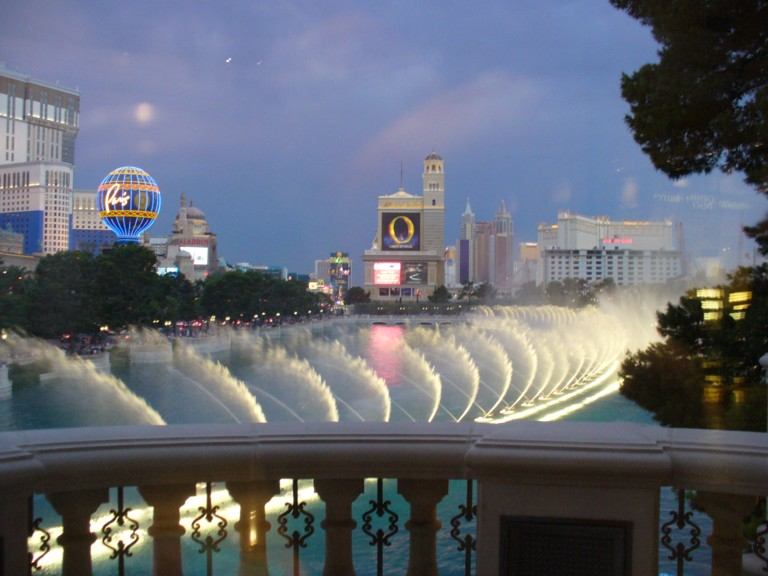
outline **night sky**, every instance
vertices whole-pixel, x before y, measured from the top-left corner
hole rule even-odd
[[[503,198],[512,213],[518,241],[535,241],[537,224],[554,221],[559,210],[624,219],[670,218],[684,222],[687,248],[697,256],[725,256],[729,265],[753,250],[749,241],[739,242],[741,224],[755,223],[766,210],[766,203],[736,175],[711,174],[673,182],[655,170],[634,142],[623,118],[629,109],[620,97],[620,76],[656,59],[656,46],[649,31],[603,0],[565,1],[541,0],[398,2],[132,1],[4,0],[0,9],[0,58],[10,70],[81,91],[81,122],[76,151],[76,189],[94,189],[109,171],[120,165],[140,165],[156,179],[164,195],[164,208],[151,234],[168,233],[182,192],[204,211],[219,240],[219,253],[229,261],[286,266],[292,271],[310,272],[314,261],[340,249],[353,255],[354,283],[361,283],[360,257],[375,235],[377,196],[397,190],[402,162],[406,190],[421,194],[422,159],[433,150],[444,156],[446,171],[446,243],[454,243],[467,197],[479,220],[491,219]]]

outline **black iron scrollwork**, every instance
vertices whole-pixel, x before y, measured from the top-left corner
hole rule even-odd
[[[458,544],[457,550],[465,552],[465,576],[471,576],[472,558],[472,554],[476,549],[476,539],[473,535],[468,533],[461,537],[461,527],[462,519],[466,522],[471,522],[477,517],[477,509],[473,502],[473,480],[468,479],[466,483],[466,503],[458,506],[459,510],[459,514],[451,518],[450,523],[452,527],[450,535]]]
[[[759,525],[755,534],[754,552],[756,556],[762,560],[764,564],[762,571],[768,574],[768,549],[767,545],[768,541],[768,522]]]
[[[125,572],[125,558],[132,556],[131,548],[139,541],[139,537],[138,533],[139,523],[128,515],[133,509],[124,506],[124,491],[123,487],[117,487],[117,508],[110,510],[111,519],[103,525],[101,530],[102,536],[102,544],[111,551],[110,560],[118,559],[118,575],[124,576]],[[115,542],[116,532],[119,528],[120,531],[127,528],[129,531],[127,538],[127,543],[121,538]]]
[[[699,537],[701,534],[701,528],[691,520],[693,513],[692,511],[685,512],[685,491],[681,489],[677,491],[678,509],[670,511],[671,520],[663,524],[661,528],[662,535],[661,544],[671,552],[667,559],[677,561],[677,576],[683,576],[684,572],[684,563],[692,561],[691,553],[699,547],[701,543]],[[683,542],[678,542],[673,548],[671,534],[673,529],[673,525],[679,530],[683,530],[686,526],[690,527],[690,546],[686,546]]]
[[[36,556],[30,552],[30,567],[32,571],[39,571],[43,569],[39,562],[49,553],[51,547],[49,543],[51,539],[51,534],[41,526],[43,519],[41,518],[37,518],[30,524],[30,536],[37,532],[41,532],[40,541],[40,545],[38,549],[39,554]]]
[[[199,515],[194,518],[191,525],[192,529],[191,539],[200,546],[198,553],[206,555],[207,572],[208,576],[212,576],[213,572],[213,563],[212,556],[214,552],[219,553],[221,542],[226,539],[228,533],[226,529],[228,523],[226,519],[218,513],[220,507],[212,505],[212,483],[206,482],[206,505],[198,507]],[[202,538],[201,522],[204,518],[208,524],[215,522],[217,529],[215,533],[215,537],[209,534]]]
[[[298,497],[298,479],[293,479],[292,484],[292,502],[285,503],[286,509],[283,513],[278,516],[278,525],[277,533],[286,540],[285,548],[293,548],[293,572],[295,576],[298,576],[300,572],[299,563],[299,552],[300,548],[306,548],[306,541],[314,532],[314,516],[305,510],[306,502],[299,502]],[[304,528],[302,535],[296,529],[288,535],[288,518],[289,514],[294,520],[304,516]]]
[[[384,500],[383,489],[383,479],[377,478],[377,499],[368,501],[371,506],[363,515],[364,521],[362,531],[370,538],[369,545],[377,547],[377,576],[383,576],[383,547],[391,545],[391,538],[399,531],[398,524],[399,518],[397,514],[390,509],[391,502],[388,500]],[[388,523],[386,531],[380,528],[373,532],[373,513],[379,518],[383,518],[386,514]]]

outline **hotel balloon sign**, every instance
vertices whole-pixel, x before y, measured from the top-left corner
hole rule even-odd
[[[138,243],[140,235],[153,224],[161,208],[161,195],[157,182],[146,172],[139,167],[126,166],[115,169],[106,176],[99,186],[97,196],[97,203],[100,217],[105,225],[116,234],[118,243],[125,244]]]

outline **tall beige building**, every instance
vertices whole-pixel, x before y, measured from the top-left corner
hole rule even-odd
[[[431,153],[423,160],[423,196],[411,195],[401,186],[394,194],[378,196],[377,230],[372,247],[363,254],[365,282],[365,290],[369,291],[373,300],[389,301],[417,301],[431,295],[435,288],[445,283],[444,245],[445,205],[445,177],[443,160],[437,153]]]
[[[51,254],[70,248],[70,219],[72,215],[75,143],[79,124],[79,92],[29,78],[0,66],[0,227],[9,228],[24,236],[24,253],[29,254],[40,253]]]

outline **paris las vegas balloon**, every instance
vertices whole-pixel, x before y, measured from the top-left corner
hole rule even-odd
[[[161,196],[159,188],[154,179],[143,169],[131,166],[124,166],[114,170],[105,177],[99,186],[97,196],[97,204],[100,217],[106,226],[116,234],[118,244],[135,244],[139,242],[140,235],[153,224],[161,208]]]

